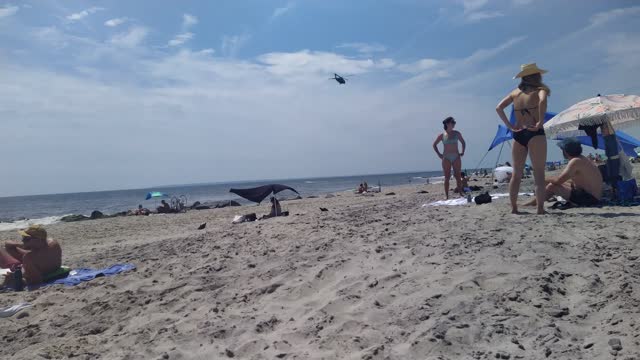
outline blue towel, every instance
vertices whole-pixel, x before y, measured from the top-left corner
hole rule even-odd
[[[81,268],[72,270],[71,274],[65,278],[56,280],[50,283],[53,284],[63,284],[69,286],[73,286],[79,284],[80,282],[93,280],[97,277],[114,275],[118,273],[135,269],[135,265],[129,264],[117,264],[110,267],[103,269],[96,270],[92,269],[87,269]]]
[[[69,286],[74,286],[79,284],[80,282],[93,280],[97,277],[108,276],[115,275],[122,272],[132,270],[136,268],[134,264],[116,264],[107,268],[95,270],[96,269],[91,269],[81,268],[72,270],[70,274],[67,277],[49,282],[36,286],[35,288],[44,287],[56,284],[61,284]],[[28,287],[32,290],[34,287]]]

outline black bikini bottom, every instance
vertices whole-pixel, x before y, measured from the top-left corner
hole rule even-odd
[[[536,131],[532,131],[527,129],[524,129],[524,130],[513,132],[513,139],[520,144],[525,147],[529,146],[528,145],[528,142],[534,137],[540,135],[545,135],[544,129],[540,129]]]

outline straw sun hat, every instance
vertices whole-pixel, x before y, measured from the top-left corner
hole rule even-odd
[[[515,77],[514,75],[514,79],[538,73],[543,74],[548,72],[547,70],[541,69],[537,67],[536,63],[532,63],[528,64],[525,64],[521,65],[521,70]]]

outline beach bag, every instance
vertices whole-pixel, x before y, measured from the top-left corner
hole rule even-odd
[[[624,181],[618,181],[617,185],[618,195],[618,200],[622,201],[633,200],[638,190],[637,184],[635,179]]]
[[[474,198],[475,203],[478,205],[484,204],[487,203],[491,203],[492,201],[491,195],[487,192],[484,193],[479,195]]]

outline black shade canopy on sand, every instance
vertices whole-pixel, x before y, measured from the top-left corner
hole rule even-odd
[[[291,187],[279,184],[271,184],[254,188],[244,189],[230,189],[230,192],[238,195],[241,197],[253,202],[260,203],[267,197],[271,194],[276,194],[284,190],[290,190],[294,192],[299,195],[297,191]]]

